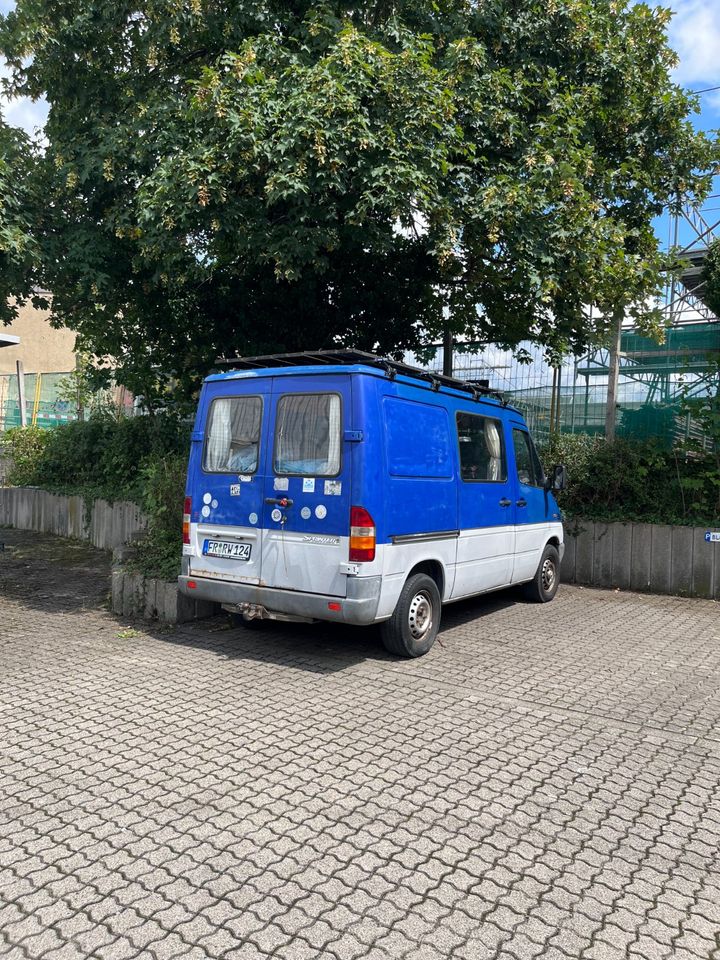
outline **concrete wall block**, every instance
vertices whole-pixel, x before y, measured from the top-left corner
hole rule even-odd
[[[701,528],[691,528],[693,542],[692,547],[693,554],[692,577],[692,584],[691,589],[694,596],[710,599],[714,599],[714,568],[719,565],[720,557],[718,550],[719,544],[705,542],[705,530]]]
[[[575,571],[576,583],[592,584],[594,547],[594,521],[581,521],[576,538],[576,558]]]
[[[632,524],[617,523],[611,524],[613,545],[611,578],[610,585],[622,589],[629,589],[631,581],[631,562],[633,529]]]
[[[673,526],[671,534],[671,590],[672,594],[688,596],[692,594],[694,553],[693,548],[693,527]]]
[[[647,591],[651,589],[652,524],[632,524],[631,564],[630,587],[634,590]]]
[[[672,586],[672,527],[668,525],[655,525],[651,526],[651,580],[650,587],[651,591],[666,594],[671,592]]]
[[[153,620],[158,618],[159,613],[157,597],[159,580],[149,578],[145,580],[145,591],[143,617],[147,620]]]
[[[611,586],[612,576],[613,536],[612,524],[595,523],[592,577],[591,583],[598,586],[607,587]]]
[[[111,580],[111,606],[112,612],[119,615],[123,615],[123,597],[125,576],[125,572],[119,568],[112,569]]]
[[[561,581],[567,583],[571,583],[575,582],[576,543],[576,537],[566,531],[564,538],[564,552],[561,564]]]

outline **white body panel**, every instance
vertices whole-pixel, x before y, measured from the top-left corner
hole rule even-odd
[[[461,532],[457,542],[457,552],[456,569],[451,597],[455,599],[506,586],[512,582],[513,556],[515,541],[515,526],[510,525],[473,529]]]
[[[304,592],[340,597],[346,596],[346,585],[347,575],[340,571],[341,564],[347,562],[349,551],[349,537],[328,536],[283,530],[265,530],[263,542],[263,581],[273,586]]]
[[[184,546],[183,554],[190,557],[190,573],[196,576],[242,583],[260,584],[261,580],[261,545],[264,531],[258,528],[202,523],[192,523],[190,529],[190,546]],[[206,539],[234,542],[248,543],[252,545],[250,561],[242,561],[226,558],[203,556],[203,546]]]
[[[563,541],[562,524],[549,522],[534,524],[518,524],[515,529],[515,543],[512,582],[517,583],[527,582],[534,577],[543,551],[548,541],[555,536],[562,545]]]

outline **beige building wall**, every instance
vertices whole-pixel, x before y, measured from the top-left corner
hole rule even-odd
[[[66,329],[53,329],[48,322],[49,311],[38,311],[31,304],[27,304],[19,310],[18,318],[9,326],[0,328],[0,333],[21,337],[19,346],[8,346],[0,349],[0,374],[15,372],[17,359],[23,360],[25,372],[29,374],[40,373],[70,372],[75,369],[75,358],[74,353],[76,334]]]

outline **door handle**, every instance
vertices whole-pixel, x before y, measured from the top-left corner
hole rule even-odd
[[[269,498],[265,498],[265,504],[272,504],[284,507],[291,507],[293,504],[293,500],[286,498],[271,498],[267,497]]]
[[[512,501],[506,498],[504,498],[499,501],[499,505],[502,507],[508,507],[511,505]]]
[[[520,499],[516,501],[516,505],[519,507],[526,507],[527,505],[527,501],[523,498]]]

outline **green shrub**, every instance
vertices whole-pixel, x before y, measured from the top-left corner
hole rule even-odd
[[[11,464],[8,476],[8,483],[14,486],[41,486],[43,482],[43,473],[42,469],[44,454],[49,436],[48,432],[33,426],[12,428],[2,435],[2,446],[9,456]]]
[[[566,517],[605,521],[631,521],[685,525],[718,523],[718,513],[717,492],[709,465],[703,458],[691,456],[681,451],[668,451],[652,441],[635,441],[621,438],[609,443],[604,438],[581,435],[559,434],[540,452],[547,470],[555,463],[565,463],[568,474],[568,487],[558,498]]]
[[[4,442],[13,463],[8,482],[14,485],[35,485],[54,492],[83,495],[88,506],[93,499],[100,497],[110,501],[130,498],[141,506],[148,516],[148,536],[138,546],[136,568],[145,575],[170,580],[178,576],[181,553],[182,510],[189,444],[190,424],[173,416],[161,415],[117,419],[105,413],[83,422],[74,422],[50,431],[42,431],[37,428],[18,428],[7,433]]]
[[[169,580],[175,579],[180,572],[180,562],[182,542],[182,521],[187,459],[176,454],[147,461],[142,473],[142,506],[149,519],[147,536],[137,544],[136,558],[131,563],[132,567],[146,576]]]
[[[40,432],[35,428],[19,428],[8,433],[13,435],[14,443],[10,455],[17,460],[15,447],[32,450],[32,457],[24,457],[22,461],[26,465],[22,473],[12,474],[11,482],[17,485],[39,485],[48,490],[97,496],[110,500],[131,499],[140,503],[143,499],[143,471],[149,461],[173,455],[188,456],[190,427],[188,423],[172,416],[160,415],[117,419],[105,414],[82,421],[73,422],[51,431]]]

